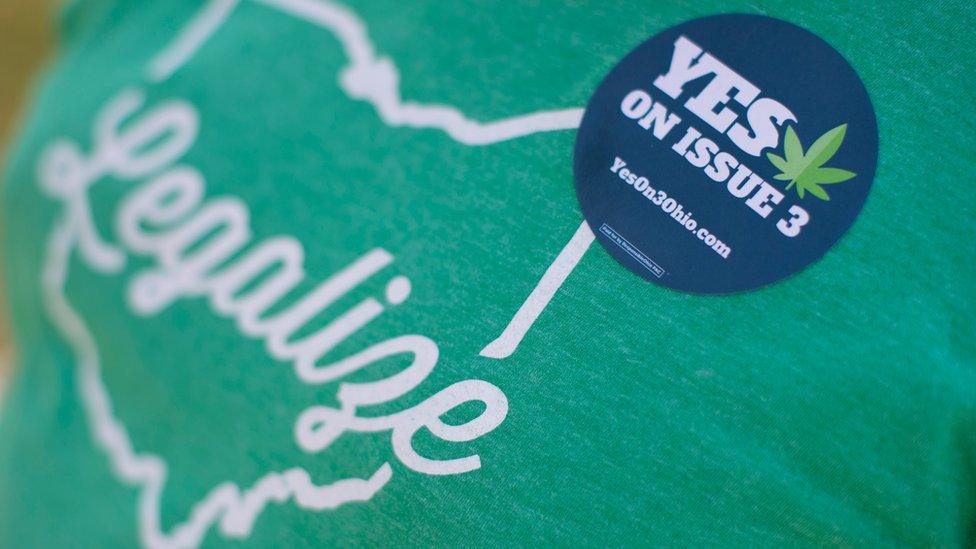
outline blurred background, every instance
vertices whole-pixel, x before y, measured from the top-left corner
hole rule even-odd
[[[7,149],[15,132],[26,102],[31,84],[43,64],[50,54],[53,35],[51,27],[54,0],[0,0],[0,166],[6,166]],[[5,292],[0,292],[0,390],[11,367],[12,352]],[[3,260],[0,254],[0,285],[2,285]],[[3,234],[4,240],[10,236]]]

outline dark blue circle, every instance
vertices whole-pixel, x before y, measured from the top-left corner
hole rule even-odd
[[[709,294],[733,293],[762,287],[800,271],[824,255],[844,234],[861,211],[873,181],[877,162],[878,140],[875,113],[863,83],[848,62],[824,40],[793,24],[767,16],[728,14],[695,19],[659,33],[633,50],[603,80],[588,104],[577,137],[574,156],[575,187],[583,213],[603,247],[623,265],[648,280],[681,291]],[[687,82],[675,99],[655,85],[655,78],[668,72],[679,36],[703,50],[695,62],[702,62],[706,53],[762,91],[749,105],[764,97],[780,102],[796,119],[777,126],[778,142],[755,156],[689,109],[685,102],[703,92],[714,77],[714,71]],[[727,180],[718,182],[673,149],[692,127],[738,161]],[[652,102],[681,119],[660,139],[622,111],[622,101],[637,89],[645,92]],[[747,204],[749,197],[737,198],[727,188],[739,165],[743,166],[784,197],[763,217]],[[812,161],[811,144],[843,123],[847,127],[836,153]],[[793,128],[805,156],[793,154],[786,170],[775,166],[768,153],[788,160],[784,150],[788,126]],[[749,107],[735,101],[736,87],[727,103],[712,110],[730,109],[749,138],[754,137],[747,113]],[[648,198],[639,176],[681,206],[682,215],[668,213],[671,202],[654,203],[661,198],[656,192]],[[796,228],[779,221],[801,215],[794,206],[808,213],[809,220],[795,236],[785,236]],[[840,182],[826,183],[843,173],[841,169],[856,175]],[[629,181],[619,176],[623,168],[635,175]],[[787,179],[801,173],[803,185]],[[828,199],[817,197],[812,188],[820,188]],[[618,158],[627,164],[612,172]],[[630,116],[642,113],[641,107],[628,110]]]

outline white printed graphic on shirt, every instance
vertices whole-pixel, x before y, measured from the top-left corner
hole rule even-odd
[[[313,510],[333,509],[345,503],[368,500],[392,478],[390,463],[381,464],[366,478],[349,478],[320,487],[301,467],[269,473],[245,490],[228,481],[215,486],[184,522],[165,533],[160,522],[160,501],[168,470],[162,457],[134,450],[123,422],[113,414],[111,397],[101,378],[98,347],[82,317],[73,309],[64,292],[71,255],[75,250],[87,266],[102,274],[120,273],[129,254],[153,257],[156,265],[136,273],[129,282],[127,299],[132,310],[141,317],[157,313],[182,297],[205,296],[215,314],[234,319],[242,336],[264,340],[269,357],[292,362],[297,377],[306,384],[333,382],[386,357],[403,354],[413,357],[409,367],[381,381],[339,384],[338,407],[311,406],[298,417],[294,432],[297,445],[307,452],[321,452],[344,433],[389,432],[393,455],[408,469],[431,475],[461,474],[481,467],[479,455],[439,461],[419,454],[412,446],[412,436],[422,428],[444,441],[463,444],[492,431],[505,419],[509,402],[498,388],[482,380],[465,380],[442,389],[413,407],[385,416],[360,416],[360,409],[393,401],[418,387],[438,363],[438,344],[421,334],[406,334],[383,341],[339,361],[320,363],[331,349],[391,308],[408,300],[412,282],[402,274],[388,279],[383,296],[365,299],[328,325],[296,341],[289,340],[308,320],[363,282],[392,266],[396,259],[381,247],[368,251],[292,305],[273,315],[264,314],[305,278],[303,245],[289,236],[253,241],[247,206],[232,196],[204,200],[205,176],[177,160],[193,145],[200,121],[196,109],[185,101],[171,100],[146,109],[142,92],[129,88],[110,100],[95,118],[93,149],[86,154],[70,140],[57,140],[44,150],[39,166],[39,180],[45,191],[63,202],[63,214],[49,238],[43,277],[49,315],[75,351],[80,391],[94,439],[108,454],[114,473],[123,481],[140,487],[138,511],[140,542],[151,547],[196,547],[213,523],[228,537],[246,537],[267,503],[293,500],[298,507]],[[349,10],[324,0],[260,0],[267,4],[319,25],[338,35],[351,63],[341,74],[340,84],[351,97],[371,102],[384,122],[392,126],[439,128],[462,144],[485,145],[542,131],[575,128],[581,115],[581,109],[541,112],[488,123],[474,122],[452,107],[401,102],[396,69],[390,59],[376,58],[362,22]],[[502,334],[482,351],[483,356],[502,358],[511,354],[591,243],[594,236],[584,222]],[[150,65],[150,79],[160,81],[177,71],[231,14],[238,0],[211,0],[171,46]],[[108,176],[142,183],[124,199],[116,215],[117,245],[104,240],[93,225],[87,190],[101,178]],[[448,425],[439,418],[450,410],[470,401],[481,401],[486,407],[479,416],[461,425]]]

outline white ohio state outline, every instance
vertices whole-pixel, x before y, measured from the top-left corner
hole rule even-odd
[[[325,486],[314,485],[305,469],[294,468],[281,472],[269,472],[244,491],[229,481],[217,485],[192,510],[186,521],[173,527],[170,534],[163,532],[160,517],[160,501],[167,475],[166,463],[160,456],[135,452],[123,422],[113,415],[111,397],[101,377],[97,344],[81,315],[73,309],[65,293],[71,255],[77,246],[85,246],[87,237],[69,211],[65,211],[48,238],[42,277],[47,312],[75,354],[79,391],[94,441],[108,454],[113,473],[124,483],[140,487],[137,510],[139,538],[145,546],[157,548],[198,546],[211,526],[218,523],[224,536],[238,538],[250,536],[254,523],[268,503],[294,500],[296,507],[312,510],[333,509],[348,502],[369,500],[393,475],[387,463],[367,479],[347,479]],[[460,110],[446,105],[405,102],[400,98],[398,70],[391,59],[376,56],[364,23],[349,9],[328,0],[253,0],[327,29],[337,37],[350,63],[340,71],[339,85],[351,98],[370,102],[383,122],[390,126],[439,129],[460,143],[473,146],[486,145],[537,133],[577,128],[584,109],[576,108],[537,112],[483,123],[468,118]],[[492,358],[509,357],[595,239],[585,220],[547,270],[501,335],[484,348],[480,355]],[[211,0],[190,20],[173,42],[152,60],[147,70],[150,81],[162,82],[178,71],[231,15],[241,0]]]

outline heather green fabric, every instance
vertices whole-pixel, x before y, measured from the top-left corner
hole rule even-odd
[[[200,10],[199,3],[78,0],[62,13],[62,52],[37,88],[34,106],[7,160],[4,185],[4,260],[19,359],[0,411],[0,547],[196,544],[270,546],[399,545],[976,546],[976,308],[973,161],[976,85],[970,53],[976,10],[968,3],[725,1],[627,2],[361,2],[348,12],[381,57],[397,68],[403,101],[451,106],[473,120],[487,122],[542,111],[581,107],[608,70],[634,46],[660,30],[695,17],[722,12],[760,12],[799,24],[829,41],[857,69],[874,103],[881,137],[877,178],[862,214],[839,244],[809,268],[768,288],[732,296],[691,296],[649,284],[617,264],[599,245],[592,245],[510,357],[498,359],[479,355],[503,330],[582,222],[572,185],[573,129],[546,131],[486,144],[466,144],[442,130],[390,119],[364,98],[352,96],[340,77],[352,54],[335,32],[272,5],[242,1],[213,34],[166,78],[152,79],[152,64]],[[387,305],[395,276],[410,278],[410,296],[346,338],[319,363],[331,362],[403,334],[422,334],[440,349],[436,368],[399,399],[358,408],[357,417],[386,416],[418,405],[453,383],[479,379],[504,394],[508,410],[499,426],[468,441],[449,442],[422,427],[409,441],[418,454],[437,461],[479,455],[480,469],[439,476],[418,471],[392,449],[390,430],[344,433],[326,448],[311,452],[296,443],[296,419],[311,406],[337,406],[340,383],[367,383],[394,375],[411,361],[401,355],[338,378],[311,383],[202,295],[181,297],[151,313],[137,313],[129,300],[135,280],[158,262],[121,241],[118,217],[126,200],[171,166],[193,167],[205,179],[203,204],[224,197],[247,209],[251,244],[279,235],[293,238],[304,250],[304,279],[273,314],[377,247],[395,259],[379,273],[345,293],[294,336],[309,335],[370,297]],[[125,256],[120,269],[96,268],[64,228],[68,200],[42,189],[44,155],[61,138],[87,157],[99,144],[94,121],[126,89],[146,98],[132,121],[173,100],[195,111],[199,126],[184,155],[151,174],[106,174],[86,193],[97,234]],[[391,477],[372,497],[334,507],[295,496],[290,487],[369,478],[387,462]],[[288,477],[275,496],[249,520],[231,516],[235,491]],[[178,533],[200,501],[219,502],[196,535]],[[491,407],[469,402],[443,416],[446,423],[461,426]],[[106,425],[95,410],[104,404],[118,423]],[[145,458],[132,469],[120,454]],[[155,493],[147,478],[163,479]]]

